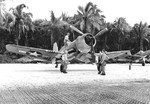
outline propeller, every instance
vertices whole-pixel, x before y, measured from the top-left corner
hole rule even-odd
[[[109,30],[106,28],[105,28],[99,32],[94,36],[92,34],[88,33],[86,33],[85,39],[84,37],[85,41],[85,45],[86,44],[91,47],[91,51],[92,63],[96,62],[95,61],[95,57],[94,54],[95,52],[94,47],[96,43],[96,39],[94,38],[98,38],[97,37],[102,35],[107,31]],[[85,34],[75,27],[71,25],[64,21],[62,21],[64,25],[67,25],[68,26],[73,30],[77,32],[82,35],[85,35]],[[81,44],[80,43],[80,45],[81,45]],[[83,45],[83,44],[82,43],[82,45]],[[79,49],[80,49],[80,48],[79,47]]]
[[[84,33],[80,31],[80,30],[66,22],[67,21],[61,21],[61,24],[68,26],[73,30],[81,34],[82,36]],[[106,28],[105,28],[99,32],[95,35],[95,39],[96,38],[99,36],[100,36],[107,31],[109,30]]]

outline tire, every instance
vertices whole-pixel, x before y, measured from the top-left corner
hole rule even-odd
[[[142,66],[145,66],[145,64],[146,63],[142,62]]]

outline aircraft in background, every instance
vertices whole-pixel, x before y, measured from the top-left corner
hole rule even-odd
[[[108,61],[113,62],[121,62],[126,63],[124,62],[132,64],[133,63],[142,63],[142,66],[145,66],[145,62],[150,62],[150,50],[146,50],[148,51],[140,51],[132,55],[130,51],[122,51],[125,53],[122,53],[119,55],[115,57],[113,55],[112,59],[110,55],[110,60]],[[116,51],[115,53],[117,53]]]

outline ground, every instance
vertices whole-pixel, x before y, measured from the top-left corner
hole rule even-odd
[[[97,73],[96,65],[86,64],[72,64],[68,66],[68,73],[64,74],[59,72],[59,68],[55,68],[55,65],[51,64],[1,64],[0,75],[0,104],[150,104],[150,64],[146,64],[144,67],[139,64],[133,64],[131,70],[129,70],[129,64],[107,64],[106,69],[106,76],[102,76]]]

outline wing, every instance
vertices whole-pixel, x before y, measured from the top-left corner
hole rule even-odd
[[[6,45],[6,48],[8,52],[10,52],[22,55],[35,57],[38,58],[36,57],[45,59],[49,60],[52,60],[56,55],[61,54],[63,53],[53,51],[53,50],[42,49],[38,48],[29,47],[16,45],[11,44],[7,44],[9,45]]]
[[[124,53],[125,52],[121,53],[117,55],[114,57],[112,57],[114,56],[110,57],[112,56],[110,55],[112,54],[108,55],[109,56],[111,61],[118,62],[138,62],[144,57],[146,56],[132,55],[129,53],[126,52]]]
[[[118,51],[106,52],[107,55],[110,59],[122,57],[121,56],[124,54],[132,55],[131,54],[130,50],[125,50],[121,51]]]
[[[141,57],[133,55],[132,56],[130,50],[124,50],[122,51],[118,51],[106,52],[106,54],[109,58],[109,60],[107,61],[112,62],[129,62],[137,60],[141,58]]]
[[[136,56],[143,57],[141,59],[144,57],[147,62],[150,62],[150,50],[146,50],[148,51],[140,51],[133,55]],[[141,61],[140,59],[139,61]]]
[[[122,55],[121,59],[125,59],[127,63],[128,62],[140,62],[140,60],[144,57],[146,56],[133,55],[123,54],[125,55]]]
[[[143,56],[150,55],[150,50],[146,50],[148,51],[140,51],[133,55],[138,55]]]

